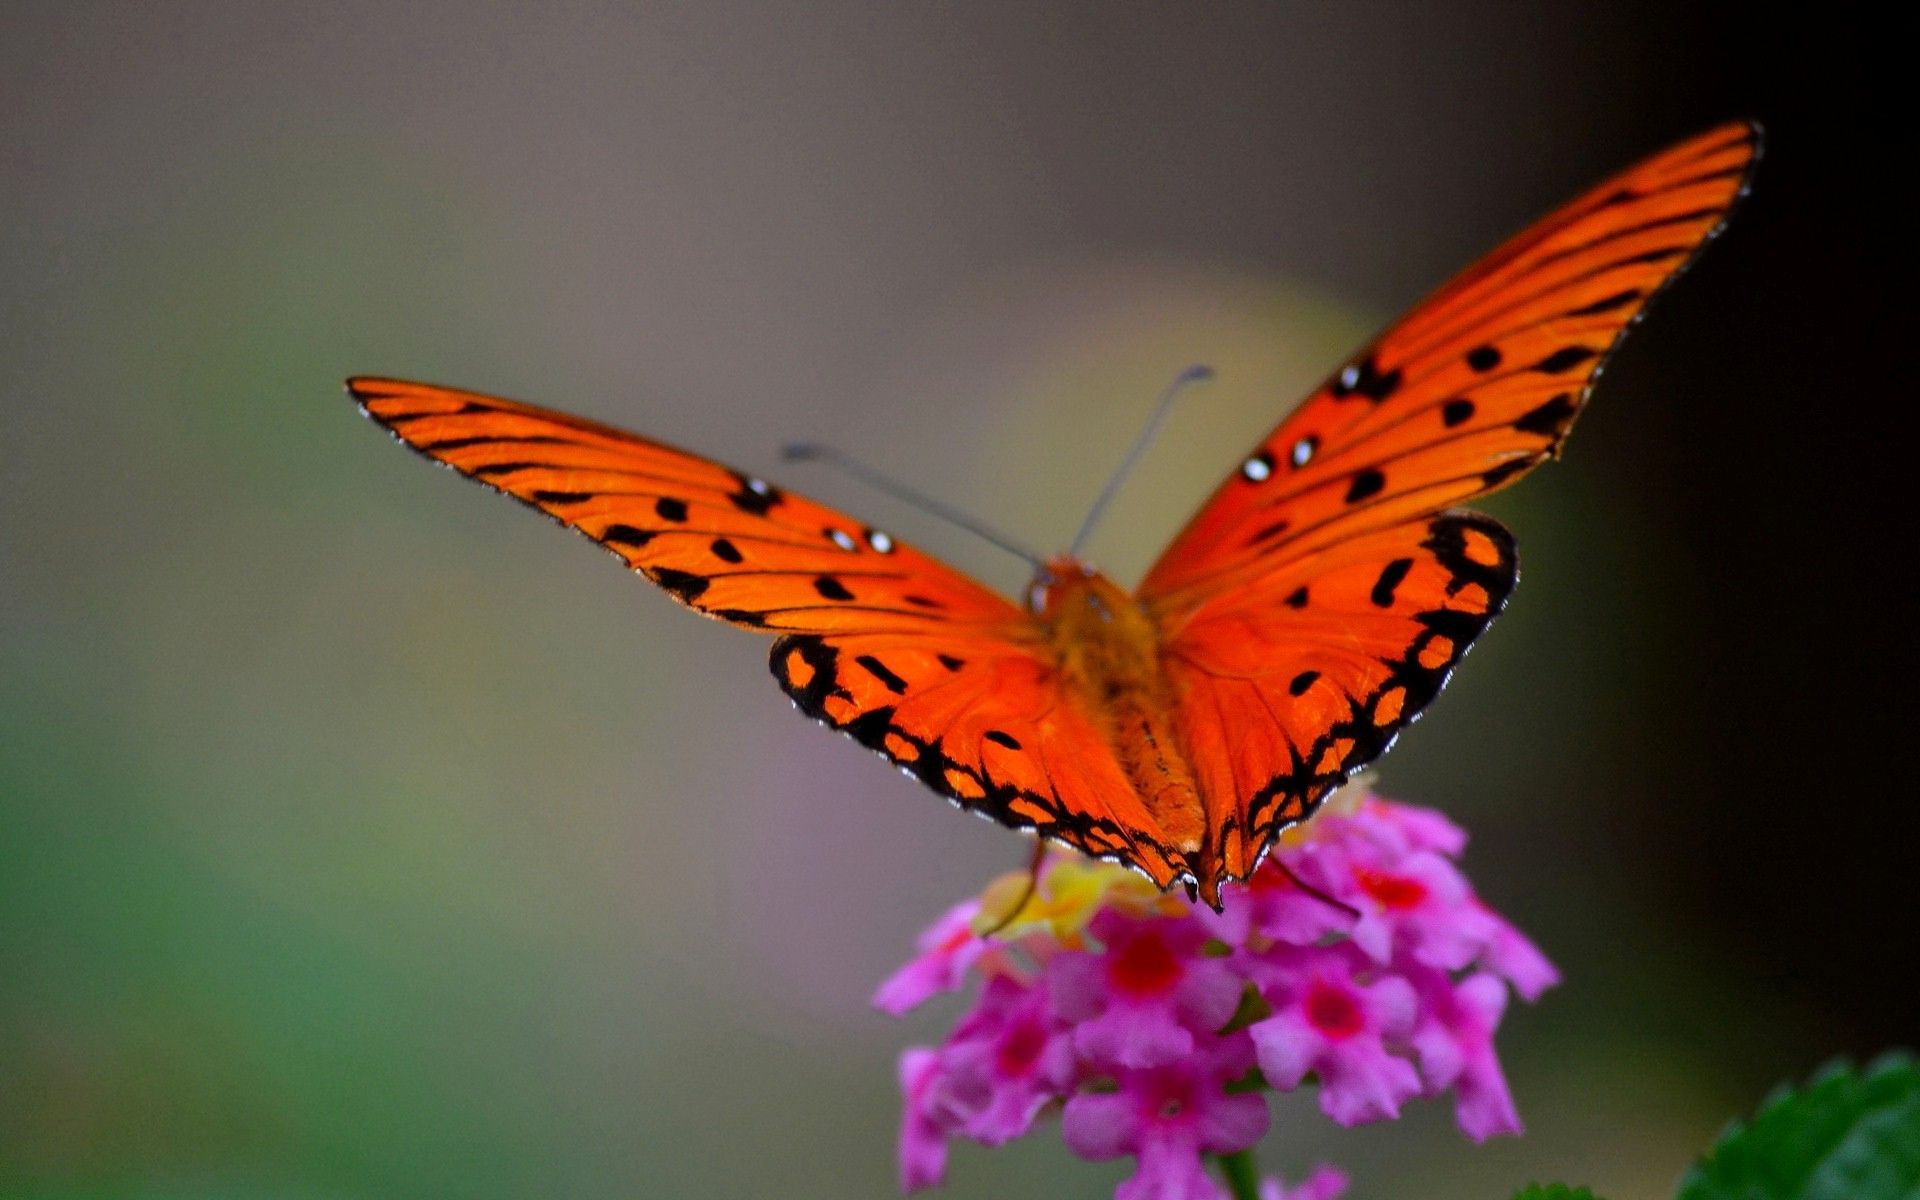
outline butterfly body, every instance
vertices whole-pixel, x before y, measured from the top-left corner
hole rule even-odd
[[[1503,607],[1518,575],[1514,538],[1498,521],[1454,506],[1507,486],[1557,454],[1609,356],[1643,309],[1721,228],[1758,155],[1758,129],[1740,122],[1710,130],[1648,158],[1526,229],[1432,295],[1318,388],[1233,469],[1131,592],[1069,555],[1045,564],[1020,607],[928,554],[831,508],[695,454],[570,414],[461,390],[373,377],[348,381],[360,408],[410,448],[529,505],[593,540],[686,607],[774,639],[769,666],[800,711],[852,737],[964,809],[1136,868],[1164,888],[1183,882],[1216,907],[1222,881],[1247,878],[1282,829],[1305,819],[1349,774],[1377,758],[1438,694],[1465,653]]]
[[[1063,692],[1074,698],[1101,728],[1114,755],[1141,802],[1158,827],[1159,841],[1188,859],[1203,859],[1206,813],[1172,721],[1178,698],[1161,661],[1162,643],[1156,623],[1146,609],[1116,583],[1074,559],[1065,557],[1052,561],[1029,589],[1029,597],[1042,597],[1038,619],[1044,624]]]

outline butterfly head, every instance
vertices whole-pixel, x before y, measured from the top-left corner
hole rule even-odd
[[[1028,611],[1045,620],[1056,620],[1068,604],[1085,605],[1094,593],[1095,581],[1104,581],[1102,576],[1090,565],[1070,554],[1062,554],[1047,560],[1030,582],[1025,594]]]

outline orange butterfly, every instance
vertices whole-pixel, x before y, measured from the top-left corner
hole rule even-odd
[[[533,506],[600,543],[690,608],[774,636],[771,670],[802,711],[854,737],[962,807],[1142,871],[1163,889],[1181,881],[1217,907],[1221,881],[1247,877],[1282,828],[1306,819],[1330,791],[1379,754],[1440,692],[1454,666],[1502,608],[1517,577],[1514,538],[1494,519],[1447,507],[1506,486],[1557,453],[1605,361],[1646,305],[1721,228],[1758,158],[1757,126],[1723,125],[1657,154],[1524,231],[1427,299],[1316,391],[1241,462],[1130,593],[1068,553],[1042,565],[1023,608],[888,534],[742,472],[590,420],[483,395],[371,377],[348,381],[361,409],[411,448]]]

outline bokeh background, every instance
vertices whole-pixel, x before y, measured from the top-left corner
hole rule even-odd
[[[896,1025],[864,1003],[924,921],[1024,854],[1017,840],[920,793],[877,760],[791,716],[752,637],[688,617],[573,537],[395,449],[339,393],[349,372],[401,374],[518,395],[629,424],[852,507],[1011,590],[1021,564],[843,480],[778,466],[783,440],[826,440],[1043,545],[1063,544],[1162,384],[1195,360],[1221,373],[1184,402],[1092,550],[1131,579],[1231,462],[1374,327],[1528,219],[1662,143],[1733,115],[1767,122],[1770,156],[1733,227],[1618,356],[1565,461],[1489,505],[1519,531],[1527,573],[1514,607],[1380,773],[1384,791],[1445,808],[1473,830],[1470,872],[1566,968],[1567,985],[1512,1017],[1503,1040],[1529,1136],[1471,1147],[1439,1104],[1352,1134],[1291,1102],[1261,1156],[1275,1168],[1344,1162],[1361,1197],[1493,1197],[1534,1176],[1582,1178],[1616,1198],[1657,1197],[1725,1118],[1827,1058],[1915,1040],[1912,477],[1894,430],[1910,405],[1910,233],[1883,30],[1831,2],[1783,27],[1744,5],[1025,5],[5,5],[0,35],[0,1195],[48,1197],[877,1197],[892,1193],[893,1056],[953,1014]],[[1103,1196],[1123,1168],[1079,1164],[1047,1137],[955,1157],[951,1197]]]

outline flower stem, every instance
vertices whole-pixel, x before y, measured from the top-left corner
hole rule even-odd
[[[1231,1154],[1215,1156],[1222,1174],[1235,1200],[1259,1200],[1258,1191],[1259,1174],[1252,1150],[1246,1149]]]

